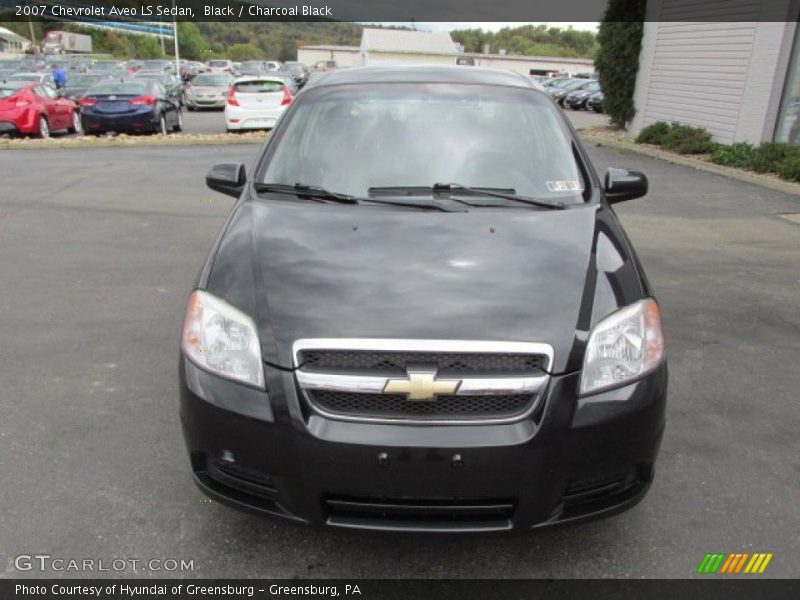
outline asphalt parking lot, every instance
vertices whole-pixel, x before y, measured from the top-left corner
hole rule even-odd
[[[196,577],[690,577],[706,552],[774,552],[767,576],[796,578],[800,572],[800,406],[797,395],[800,348],[800,227],[777,215],[800,212],[799,198],[631,154],[591,148],[598,171],[612,165],[644,170],[651,180],[651,194],[617,208],[662,304],[671,376],[667,428],[654,485],[643,503],[623,515],[582,526],[527,534],[435,537],[320,530],[245,515],[206,500],[191,482],[177,411],[177,357],[184,303],[198,269],[233,201],[204,188],[204,172],[216,161],[252,161],[257,145],[217,147],[10,151],[0,154],[3,192],[0,196],[0,327],[3,343],[0,347],[0,474],[0,573],[6,577],[41,576],[41,572],[16,572],[12,558],[23,553],[44,553],[63,558],[193,559]]]

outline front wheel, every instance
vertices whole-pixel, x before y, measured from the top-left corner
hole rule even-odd
[[[48,139],[51,134],[48,121],[44,115],[40,115],[38,123],[38,137],[41,139]]]
[[[72,113],[72,126],[68,129],[69,133],[80,135],[83,135],[84,131],[82,120],[80,115],[77,111]]]

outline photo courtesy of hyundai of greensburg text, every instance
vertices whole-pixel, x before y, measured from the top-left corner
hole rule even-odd
[[[800,597],[800,8],[798,0],[302,0],[0,0],[0,600],[217,600],[321,598],[475,600],[619,598],[790,599]]]

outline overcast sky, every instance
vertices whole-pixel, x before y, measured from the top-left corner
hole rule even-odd
[[[535,22],[424,22],[413,23],[417,29],[431,31],[450,31],[456,29],[480,28],[489,31],[496,31],[504,27],[516,27],[529,24],[534,25],[538,25],[542,24],[554,27],[566,28],[570,26],[577,30],[583,30],[596,31],[599,23],[595,22],[551,22],[547,23]],[[378,23],[382,25],[399,25],[412,26],[411,22],[395,23]]]

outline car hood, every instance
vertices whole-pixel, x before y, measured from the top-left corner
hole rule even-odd
[[[528,209],[477,209],[463,213],[315,204],[283,200],[243,202],[221,239],[206,288],[256,318],[265,359],[290,367],[292,342],[302,338],[383,338],[481,340],[546,342],[555,348],[554,372],[578,368],[570,358],[578,337],[585,341],[590,319],[594,321],[642,295],[635,268],[631,272],[631,259],[612,212],[592,204],[561,211]],[[612,221],[602,226],[616,242],[610,246],[616,257],[611,262],[624,280],[596,285],[593,249],[600,222]],[[604,305],[592,311],[598,293]]]

